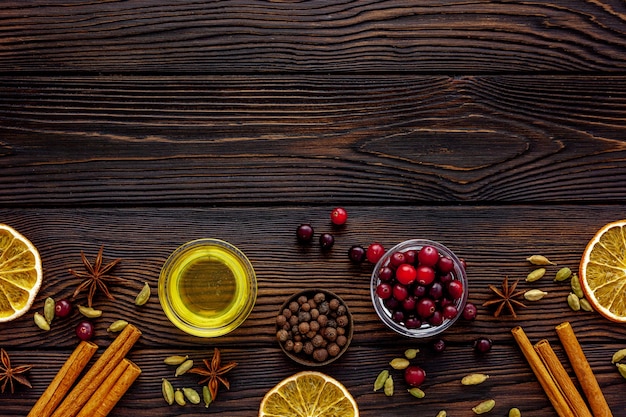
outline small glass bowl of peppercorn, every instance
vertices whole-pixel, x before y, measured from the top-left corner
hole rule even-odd
[[[351,341],[353,333],[353,320],[346,304],[341,298],[332,292],[320,289],[309,289],[294,294],[285,301],[281,307],[276,318],[276,337],[281,348],[288,357],[299,364],[312,367],[328,365],[338,359],[347,349]]]
[[[374,308],[381,321],[390,329],[402,335],[413,338],[428,338],[438,335],[453,325],[462,314],[468,297],[468,288],[464,262],[445,246],[437,242],[424,239],[411,239],[403,242],[388,250],[376,264],[372,273],[370,289]]]

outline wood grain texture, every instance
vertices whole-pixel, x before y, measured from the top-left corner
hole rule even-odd
[[[0,80],[0,204],[7,206],[54,205],[255,204],[361,202],[398,203],[500,201],[625,202],[626,77],[616,76],[586,78],[577,76],[365,77],[269,76],[225,77],[31,77]]]
[[[0,72],[73,72],[136,73],[157,72],[212,73],[291,72],[400,72],[449,74],[487,72],[556,72],[623,71],[626,67],[626,8],[620,0],[555,0],[548,2],[506,1],[450,1],[434,0],[415,2],[395,1],[213,1],[187,1],[178,2],[154,1],[77,1],[55,5],[42,1],[6,1],[0,13]]]
[[[123,258],[115,272],[131,284],[113,288],[114,302],[98,296],[93,304],[106,312],[96,321],[96,342],[103,350],[115,336],[106,333],[107,324],[119,318],[131,319],[144,333],[129,357],[141,367],[144,372],[112,414],[145,416],[200,415],[205,409],[167,407],[160,395],[160,380],[166,377],[179,387],[193,384],[194,377],[174,378],[172,369],[161,362],[169,354],[189,354],[197,360],[210,356],[214,346],[223,349],[225,359],[241,363],[231,374],[231,392],[222,391],[212,410],[235,416],[254,415],[264,393],[281,379],[302,369],[284,356],[275,341],[274,318],[284,299],[299,289],[318,287],[331,289],[345,299],[356,321],[354,341],[343,359],[323,370],[343,381],[356,397],[364,416],[405,415],[416,406],[416,400],[405,393],[401,375],[396,375],[397,395],[390,400],[370,388],[378,372],[410,346],[422,349],[417,361],[428,370],[427,397],[418,403],[425,414],[434,415],[443,407],[451,414],[466,415],[469,409],[486,396],[496,398],[500,415],[513,406],[523,406],[525,416],[551,416],[555,415],[507,329],[521,324],[533,342],[547,337],[566,363],[553,326],[565,321],[571,321],[601,385],[616,409],[626,406],[622,380],[609,358],[622,346],[626,331],[593,313],[572,313],[565,301],[570,287],[551,280],[559,266],[575,267],[587,242],[598,227],[623,215],[623,206],[511,206],[499,207],[405,207],[348,206],[349,223],[335,232],[337,242],[330,253],[322,254],[316,245],[302,246],[295,241],[294,227],[302,221],[312,222],[318,234],[332,229],[327,216],[331,207],[283,207],[279,210],[260,210],[256,208],[221,208],[1,209],[0,218],[26,235],[40,249],[46,278],[32,311],[42,310],[45,297],[68,298],[77,284],[66,269],[80,267],[80,249],[92,258],[104,244],[104,259]],[[435,355],[428,343],[399,338],[384,328],[372,310],[369,292],[371,264],[351,265],[346,252],[351,245],[379,241],[387,247],[414,236],[439,240],[468,261],[470,300],[479,306],[479,320],[458,323],[444,335],[449,347],[442,355]],[[219,237],[236,245],[248,255],[258,275],[259,295],[253,313],[239,329],[218,339],[200,339],[185,335],[170,324],[162,312],[156,294],[159,271],[167,256],[181,243],[199,237]],[[34,362],[31,378],[35,387],[10,397],[9,416],[25,415],[77,342],[72,329],[80,319],[77,312],[69,318],[54,321],[50,332],[43,334],[32,322],[32,313],[9,324],[0,324],[0,344],[11,353],[15,363]],[[549,268],[546,278],[532,285],[521,282],[520,289],[541,288],[549,293],[545,298],[520,310],[517,321],[506,315],[496,319],[480,304],[490,296],[488,284],[499,284],[504,275],[522,280],[532,268],[524,259],[532,254],[542,253],[560,265]],[[475,389],[459,386],[460,377],[472,372],[484,372],[491,375],[488,385]],[[473,340],[481,335],[494,339],[494,348],[488,355],[478,356],[472,350]],[[134,297],[146,280],[154,290],[148,305],[134,307]],[[394,414],[385,414],[391,405]]]

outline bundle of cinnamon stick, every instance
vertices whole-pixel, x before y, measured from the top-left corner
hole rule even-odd
[[[108,347],[78,382],[74,385],[98,348],[95,344],[88,342],[81,342],[63,365],[51,383],[30,411],[27,417],[104,417],[109,413],[140,374],[141,369],[125,357],[142,333],[130,323]]]
[[[556,326],[556,331],[584,393],[588,403],[589,407],[573,383],[548,341],[544,339],[533,345],[531,343],[521,327],[514,327],[511,331],[521,350],[556,411],[560,417],[613,417],[609,407],[570,324],[566,322]]]

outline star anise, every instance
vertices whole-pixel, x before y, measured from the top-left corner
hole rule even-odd
[[[506,306],[513,317],[513,318],[517,318],[515,310],[515,306],[520,307],[526,307],[524,304],[516,299],[525,293],[521,290],[516,292],[516,288],[520,280],[516,280],[509,288],[508,281],[508,277],[505,277],[501,285],[502,289],[501,290],[493,285],[489,285],[489,288],[495,293],[496,297],[489,300],[482,304],[485,306],[489,306],[498,305],[494,313],[494,317],[499,317],[504,307]]]
[[[23,374],[32,368],[32,365],[24,365],[13,368],[12,369],[9,356],[4,349],[0,349],[0,383],[2,384],[0,389],[3,394],[8,384],[13,395],[14,392],[14,381],[30,388],[32,388],[31,384]]]
[[[121,278],[106,274],[122,260],[116,259],[103,266],[102,261],[103,247],[101,247],[95,260],[93,266],[81,250],[81,256],[84,266],[87,271],[86,273],[80,272],[70,269],[69,272],[76,277],[84,280],[76,289],[73,294],[72,298],[75,298],[83,289],[88,289],[88,296],[87,303],[89,307],[92,307],[93,297],[98,289],[103,292],[108,299],[115,300],[107,287],[107,283],[126,283],[127,281]]]
[[[231,387],[227,379],[223,376],[238,364],[235,362],[231,362],[225,365],[221,365],[221,355],[219,349],[215,348],[213,356],[211,361],[205,359],[203,361],[206,368],[192,368],[189,372],[201,375],[207,377],[199,381],[199,384],[205,384],[208,380],[208,387],[212,400],[215,400],[218,392],[220,382],[228,389]]]

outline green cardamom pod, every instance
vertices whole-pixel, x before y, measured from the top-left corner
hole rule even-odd
[[[517,408],[512,408],[509,410],[508,417],[521,417],[521,411]]]
[[[101,317],[103,313],[101,310],[97,310],[88,306],[78,305],[78,309],[80,313],[84,316],[88,318],[96,318]]]
[[[439,411],[436,417],[447,417],[447,412],[444,410],[440,410],[442,411]]]
[[[178,405],[182,406],[186,405],[186,401],[183,392],[179,389],[177,389],[174,396],[175,400],[175,401]]]
[[[551,262],[547,257],[540,255],[533,255],[527,258],[527,259],[531,264],[538,265],[556,265],[556,263]]]
[[[618,371],[622,377],[626,379],[626,364],[618,363],[617,365]]]
[[[477,385],[482,383],[486,381],[489,377],[488,375],[480,373],[474,373],[476,374],[471,374],[464,376],[461,380],[461,384],[464,385]]]
[[[184,396],[190,403],[195,404],[199,404],[201,400],[200,396],[199,396],[198,392],[191,388],[182,388]]]
[[[175,376],[177,377],[184,374],[188,371],[193,367],[193,360],[189,359],[179,365],[175,372]]]
[[[393,380],[391,376],[390,376],[385,380],[384,387],[384,391],[385,395],[389,397],[393,396],[394,392],[394,385]]]
[[[207,385],[204,385],[202,390],[204,403],[205,403],[205,407],[208,408],[212,401],[212,397],[209,389]]]
[[[578,296],[578,298],[583,298],[584,296],[581,285],[580,280],[579,280],[577,275],[573,274],[570,281],[572,292]]]
[[[567,267],[563,267],[556,273],[554,281],[560,282],[565,280],[571,277],[572,273],[571,269]]]
[[[168,365],[179,365],[186,361],[188,359],[188,355],[184,356],[176,355],[171,355],[173,356],[169,356],[164,359],[164,363]]]
[[[400,370],[406,369],[409,365],[410,364],[408,359],[404,358],[394,358],[393,360],[389,362],[389,364],[393,369]]]
[[[165,400],[169,405],[173,404],[175,400],[174,397],[174,390],[172,385],[167,379],[163,378],[162,381],[162,393]]]
[[[625,349],[621,349],[614,353],[612,359],[612,363],[614,363],[614,364],[621,361],[625,358],[626,358],[626,347]]]
[[[405,357],[410,360],[415,358],[419,352],[419,349],[415,349],[411,348],[410,349],[406,349],[404,353]]]
[[[474,407],[472,409],[473,412],[478,415],[486,413],[492,410],[495,406],[495,400],[491,399],[490,400],[486,400],[480,403]]]
[[[581,298],[580,301],[581,310],[583,310],[589,312],[593,311],[593,308],[587,299],[583,298]]]
[[[425,397],[425,392],[419,388],[415,387],[408,389],[408,392],[413,396],[420,399]]]
[[[41,330],[48,331],[50,330],[50,325],[46,319],[41,313],[35,311],[34,316],[34,321],[35,323]]]
[[[388,370],[384,370],[379,373],[374,383],[374,391],[377,391],[384,387],[384,382],[388,379],[389,375],[389,371]]]
[[[524,298],[529,301],[537,301],[543,298],[548,293],[538,289],[533,289],[526,291],[524,294]]]
[[[49,325],[50,324],[51,324],[54,318],[55,314],[55,302],[53,298],[49,297],[45,299],[44,308],[44,316]]]
[[[572,293],[570,293],[567,298],[567,302],[570,308],[574,311],[578,311],[581,309],[580,300],[576,294]]]
[[[537,268],[529,273],[526,278],[526,282],[534,282],[540,279],[545,275],[546,269],[544,268]]]
[[[149,285],[146,281],[142,289],[138,294],[135,299],[135,305],[140,306],[141,306],[147,303],[151,295],[151,290]]]
[[[111,325],[107,328],[107,332],[119,332],[123,330],[128,324],[128,322],[124,320],[117,320],[110,324]]]

